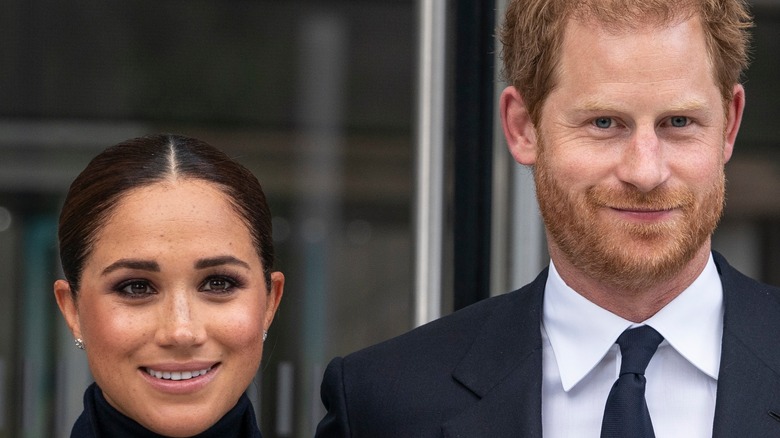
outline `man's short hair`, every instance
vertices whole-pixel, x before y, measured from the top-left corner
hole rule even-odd
[[[752,25],[752,18],[743,0],[511,0],[507,9],[500,37],[503,44],[504,77],[509,84],[517,88],[522,96],[534,124],[538,125],[543,102],[556,85],[556,76],[566,25],[571,20],[602,25],[616,31],[629,31],[637,27],[637,23],[660,26],[679,23],[693,17],[698,17],[702,25],[710,58],[713,66],[714,78],[720,89],[725,104],[730,102],[733,86],[738,83],[748,63],[749,29]]]

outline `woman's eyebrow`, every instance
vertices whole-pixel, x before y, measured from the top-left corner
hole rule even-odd
[[[243,261],[232,256],[226,256],[220,256],[209,258],[200,259],[194,264],[195,269],[204,269],[216,266],[225,265],[237,265],[245,268],[250,269],[249,264]]]
[[[159,272],[160,268],[157,262],[149,260],[131,259],[121,259],[106,267],[102,272],[101,275],[106,275],[121,268]]]

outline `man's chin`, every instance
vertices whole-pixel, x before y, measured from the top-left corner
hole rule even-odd
[[[644,235],[630,239],[619,239],[610,241],[609,245],[598,245],[585,250],[586,254],[570,254],[570,259],[588,276],[606,284],[626,290],[642,290],[674,277],[684,270],[701,248],[703,243],[694,246],[681,244],[679,239],[669,239],[668,234]]]

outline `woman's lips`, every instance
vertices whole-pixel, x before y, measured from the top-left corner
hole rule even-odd
[[[180,395],[191,394],[201,390],[209,385],[219,372],[221,362],[199,362],[188,364],[159,364],[139,367],[139,371],[144,378],[152,387],[161,392],[176,395]]]
[[[204,375],[210,371],[212,367],[211,366],[204,369],[189,371],[190,370],[182,371],[158,371],[148,367],[143,368],[149,375],[154,377],[158,379],[171,380],[177,381],[180,380],[188,380],[199,376]]]

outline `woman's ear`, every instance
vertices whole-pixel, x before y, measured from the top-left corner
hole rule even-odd
[[[516,161],[521,164],[528,165],[532,165],[536,162],[537,152],[537,139],[536,130],[524,101],[518,90],[512,86],[508,86],[502,93],[500,99],[500,113],[504,134],[506,138],[509,150]]]
[[[283,273],[277,271],[271,273],[271,289],[266,296],[266,300],[265,321],[264,330],[268,330],[272,322],[282,297],[283,293],[285,279]]]
[[[69,282],[65,280],[56,280],[53,287],[55,298],[63,316],[74,337],[78,339],[82,338],[79,321],[77,307]]]

